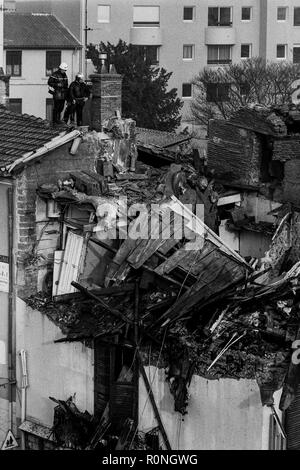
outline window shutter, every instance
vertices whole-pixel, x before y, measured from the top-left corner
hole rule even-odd
[[[133,12],[133,22],[136,23],[158,23],[159,25],[160,17],[159,6],[135,6]]]

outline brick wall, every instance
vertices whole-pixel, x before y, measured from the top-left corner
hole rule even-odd
[[[275,161],[280,161],[284,166],[283,195],[283,202],[290,202],[294,204],[298,207],[300,207],[300,137],[295,137],[294,136],[274,141],[273,146],[273,154],[272,159]]]
[[[254,186],[259,184],[260,179],[261,157],[261,144],[259,138],[254,132],[239,128],[221,120],[211,120],[209,126],[208,157],[208,167],[215,170],[217,177],[222,180],[233,183]]]
[[[17,280],[18,292],[18,296],[23,299],[37,292],[39,270],[41,269],[41,263],[35,262],[35,258],[32,254],[36,253],[38,237],[41,228],[40,226],[38,231],[37,212],[37,197],[36,190],[39,185],[45,183],[57,183],[58,179],[67,179],[70,173],[79,170],[95,171],[95,162],[99,152],[97,145],[93,145],[93,134],[90,134],[81,144],[76,155],[69,154],[70,143],[65,145],[59,149],[53,151],[25,169],[17,176],[16,193],[17,217],[16,224],[18,228],[17,235],[17,270],[18,276]],[[52,236],[53,252],[56,248],[55,246],[59,237],[59,233],[56,238]],[[59,229],[57,222],[51,222],[51,228],[54,231]]]
[[[289,202],[296,205],[298,207],[300,207],[300,159],[290,160],[285,162],[284,169],[283,195],[284,202]]]
[[[122,102],[121,104],[122,92],[122,76],[118,74],[92,74],[90,77],[93,84],[92,91],[91,116],[92,128],[98,131],[101,131],[101,125],[103,121],[114,115],[115,111],[119,110],[121,114]]]
[[[293,159],[300,159],[300,137],[297,138],[293,137],[289,137],[287,138],[274,141],[273,146],[273,155],[272,159],[284,162]]]

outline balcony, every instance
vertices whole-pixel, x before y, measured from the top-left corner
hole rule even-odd
[[[223,44],[234,45],[236,41],[235,36],[235,28],[231,27],[222,26],[211,26],[206,28],[205,33],[205,44],[208,45],[221,45]]]
[[[162,43],[162,35],[161,28],[157,27],[132,27],[130,31],[130,43],[134,45],[147,45],[160,46]]]

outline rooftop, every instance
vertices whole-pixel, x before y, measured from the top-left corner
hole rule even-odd
[[[82,47],[80,43],[67,27],[57,19],[54,15],[41,13],[39,14],[10,12],[4,14],[4,49],[45,49],[49,48],[54,49],[73,49]]]
[[[0,167],[5,167],[26,154],[37,150],[50,141],[61,134],[62,129],[52,129],[48,121],[25,114],[19,114],[8,110],[4,106],[0,105]]]

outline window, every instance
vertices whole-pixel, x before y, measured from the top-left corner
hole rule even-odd
[[[300,26],[300,7],[295,7],[294,10],[294,26]]]
[[[183,45],[183,59],[186,60],[192,60],[194,57],[194,45]]]
[[[160,24],[160,11],[159,6],[134,6],[133,15],[133,25],[136,27],[158,27]]]
[[[155,65],[159,63],[159,59],[158,54],[159,47],[150,45],[151,46],[134,46],[139,53],[144,59],[146,61],[151,65]]]
[[[18,75],[20,78],[22,71],[22,51],[7,51],[6,54],[6,73],[9,75],[17,77]]]
[[[194,19],[194,7],[184,7],[183,10],[183,20],[186,21],[193,21]]]
[[[299,46],[295,46],[293,49],[293,63],[295,64],[299,64],[300,62],[300,44]]]
[[[285,21],[287,18],[287,7],[278,7],[277,10],[277,20],[280,21]]]
[[[227,64],[231,63],[231,46],[229,45],[211,45],[209,46],[208,47],[208,54],[207,63],[210,64]]]
[[[231,7],[209,7],[208,10],[208,26],[231,26],[232,24],[232,11]]]
[[[100,23],[110,23],[110,5],[98,5],[98,14],[97,21]]]
[[[277,47],[277,53],[276,55],[277,59],[284,59],[286,58],[286,54],[287,46],[284,44],[278,44]]]
[[[191,98],[192,96],[192,84],[188,83],[183,83],[182,86],[182,98]]]
[[[242,21],[250,21],[252,16],[252,8],[250,7],[242,7],[241,17]]]
[[[21,114],[22,112],[22,99],[17,98],[19,99],[10,98],[9,101],[9,107],[10,111]]]
[[[229,101],[229,97],[230,85],[231,84],[223,83],[214,84],[216,83],[211,83],[207,85],[207,89],[206,98],[207,102],[223,101]]]
[[[251,44],[242,44],[241,47],[241,59],[247,59],[251,58],[251,48],[252,50]]]
[[[46,101],[46,120],[52,122],[53,112],[53,99],[51,98],[47,98]]]
[[[46,51],[46,76],[51,76],[54,71],[57,70],[61,62],[61,51]]]

